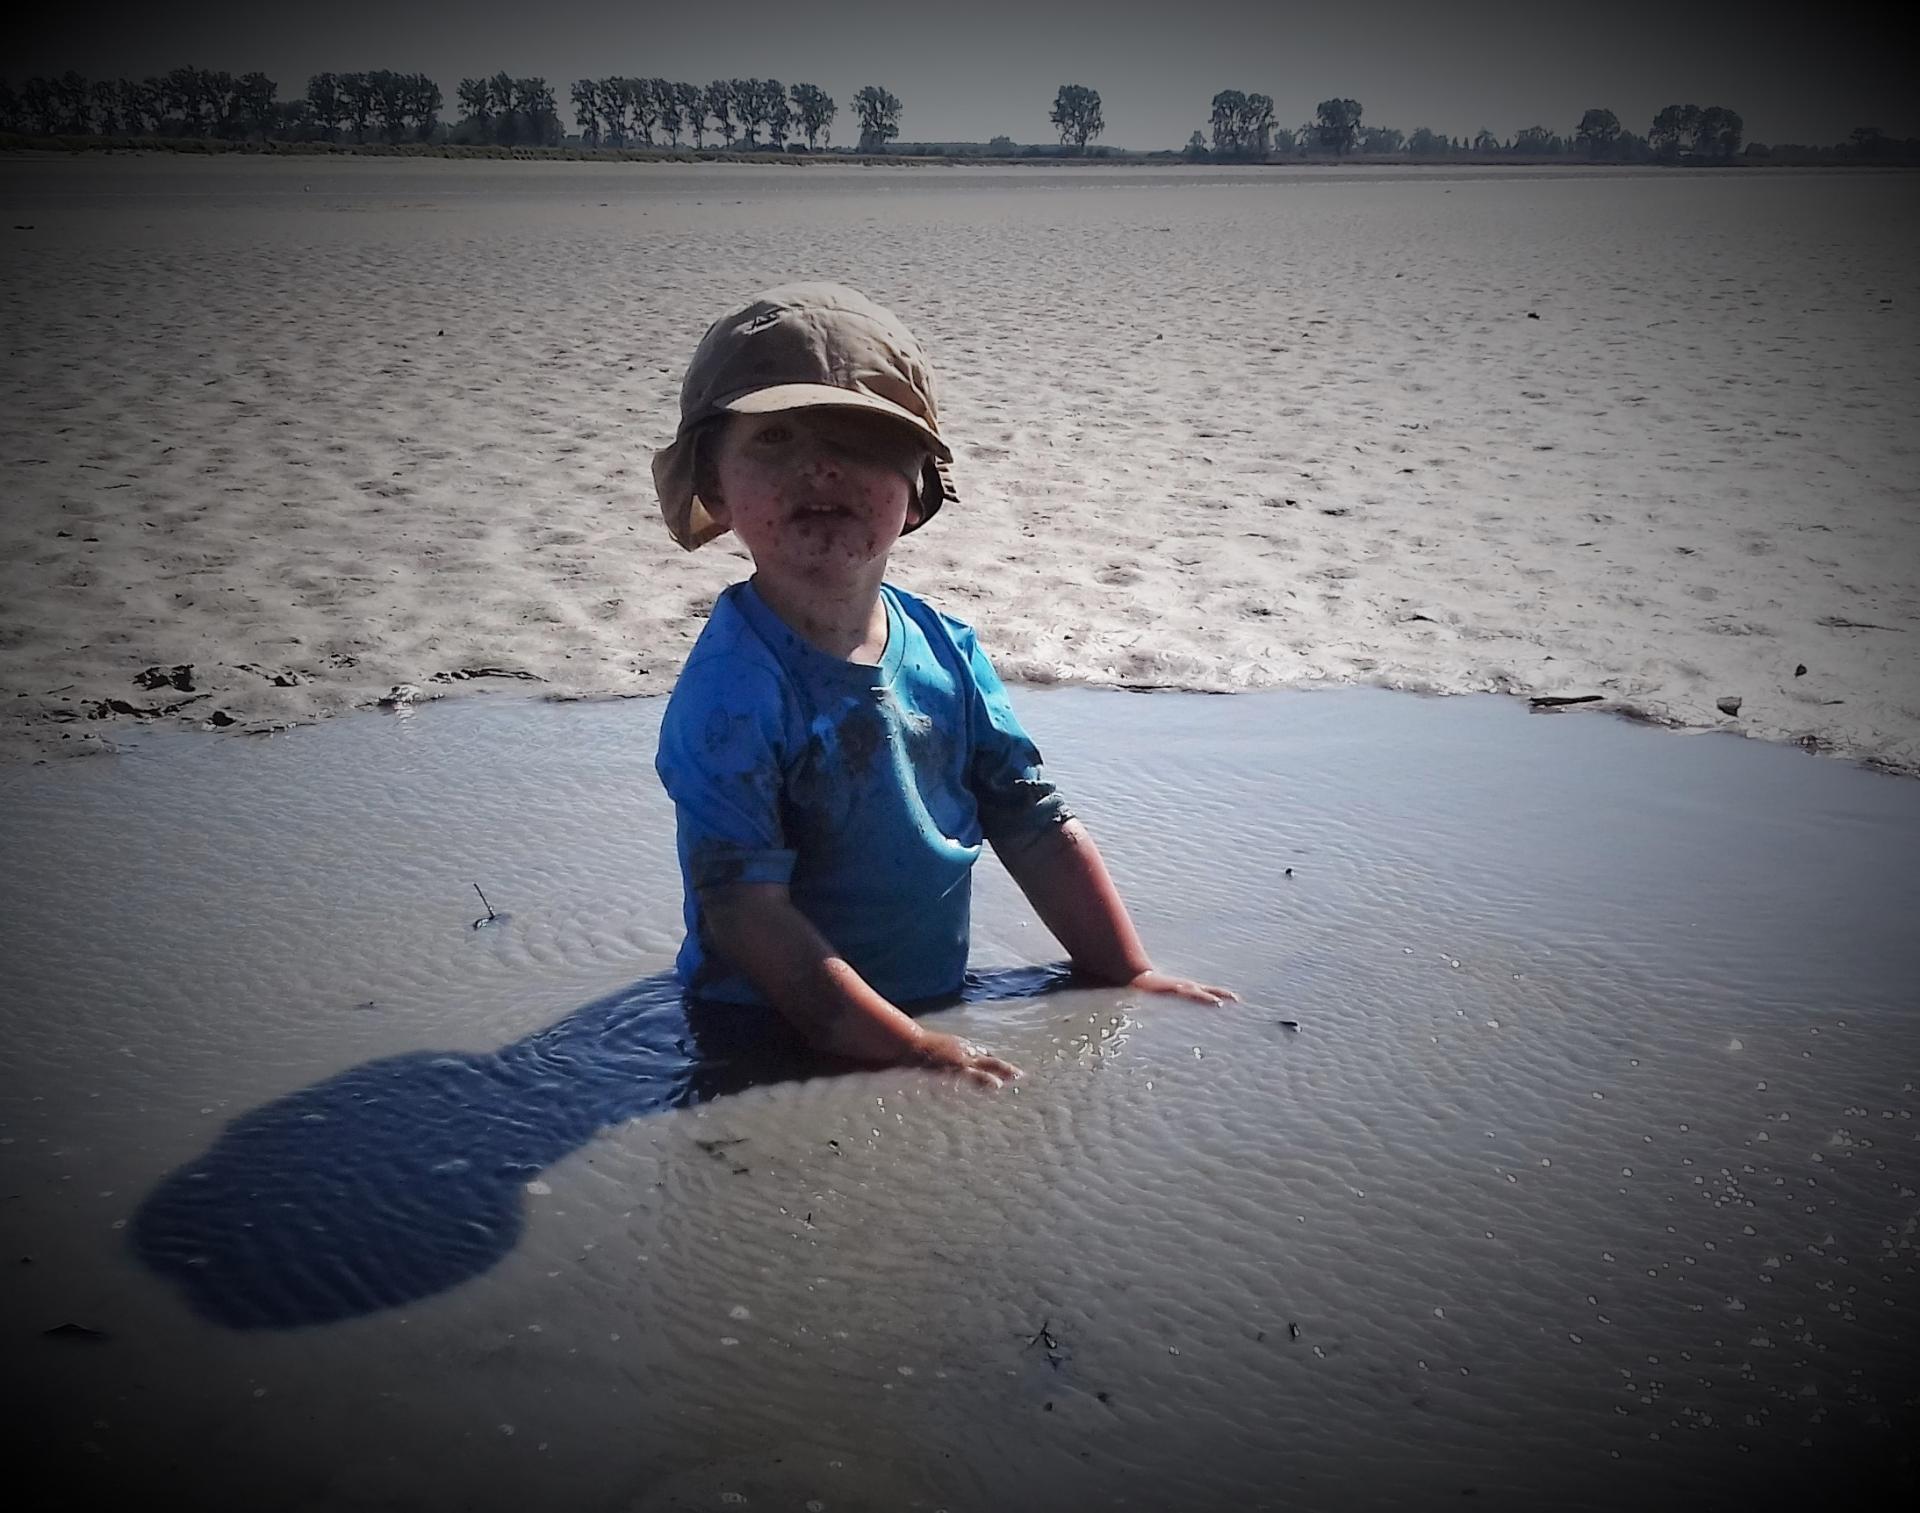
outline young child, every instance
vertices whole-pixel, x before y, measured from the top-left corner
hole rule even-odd
[[[722,593],[689,656],[664,715],[656,768],[676,807],[687,933],[677,966],[690,999],[774,1008],[818,1051],[871,1063],[920,1063],[996,1088],[1018,1068],[978,1047],[922,1026],[898,1005],[955,993],[967,967],[971,866],[988,840],[1085,980],[1215,1003],[1234,994],[1155,970],[1091,838],[1056,793],[972,629],[883,581],[893,544],[956,499],[930,370],[914,338],[891,313],[846,287],[814,282],[771,289],[713,324],[686,372],[677,438],[654,456],[653,473],[668,530],[689,551],[730,529],[746,544],[756,572]]]

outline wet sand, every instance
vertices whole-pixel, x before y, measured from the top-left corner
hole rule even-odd
[[[8,1417],[79,1502],[112,1494],[297,1508],[752,1507],[1399,1507],[1462,1499],[1496,1507],[1763,1506],[1911,1482],[1917,1357],[1914,919],[1920,800],[1912,784],[1752,742],[1367,690],[1209,697],[1027,692],[1021,711],[1105,849],[1159,959],[1239,985],[1246,1005],[1216,1013],[1091,990],[1020,996],[1052,954],[1002,873],[982,867],[974,955],[989,997],[942,1016],[1028,1068],[1017,1092],[987,1097],[899,1071],[781,1082],[702,1100],[665,973],[679,932],[670,814],[650,771],[657,701],[556,707],[495,699],[336,720],[260,743],[154,729],[117,762],[14,766],[0,777],[0,940],[6,962],[0,1168],[10,1247]],[[478,880],[502,919],[476,930]]]

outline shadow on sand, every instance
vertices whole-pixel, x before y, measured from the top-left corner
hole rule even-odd
[[[430,1296],[478,1276],[511,1251],[522,1231],[524,1184],[607,1128],[645,1115],[691,1106],[759,1085],[844,1072],[850,1065],[818,1057],[772,1013],[690,1004],[672,973],[647,978],[579,1009],[559,1022],[490,1054],[416,1052],[366,1063],[235,1118],[202,1158],[167,1176],[141,1206],[129,1231],[133,1251],[145,1265],[179,1285],[200,1317],[234,1329],[288,1328],[343,1320]],[[958,1002],[1034,996],[1072,983],[1063,971],[1040,968],[972,975],[958,998],[915,1007],[917,1013]]]

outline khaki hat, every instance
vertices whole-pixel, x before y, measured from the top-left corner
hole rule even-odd
[[[939,434],[933,375],[915,338],[894,314],[850,288],[824,282],[788,284],[764,292],[710,326],[689,364],[681,394],[681,420],[673,443],[653,454],[652,473],[667,528],[680,546],[691,551],[723,532],[695,492],[695,452],[699,431],[729,413],[755,414],[816,407],[857,409],[890,415],[919,431],[931,453],[919,490],[922,524],[956,495],[951,477],[952,452]]]

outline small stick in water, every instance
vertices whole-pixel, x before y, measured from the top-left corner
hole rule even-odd
[[[472,928],[477,929],[494,922],[501,917],[495,914],[480,887],[477,881],[472,884],[487,910],[486,919],[477,919],[472,922]]]

